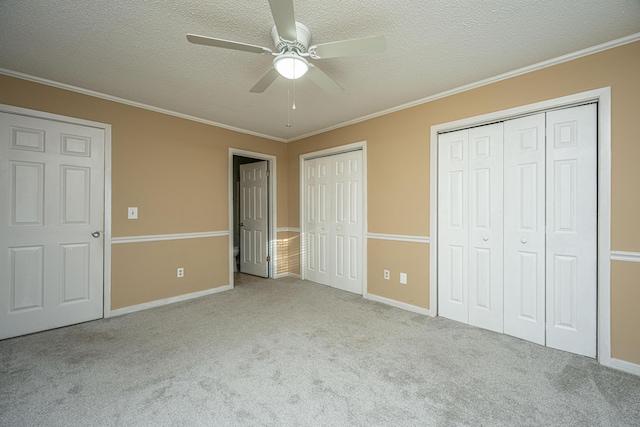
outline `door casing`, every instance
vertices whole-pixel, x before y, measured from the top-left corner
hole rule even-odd
[[[111,125],[103,123],[34,110],[2,104],[0,104],[0,111],[2,112],[55,121],[97,128],[103,130],[105,135],[104,146],[104,203],[103,246],[103,318],[107,318],[111,317],[111,244],[112,235],[111,224],[112,220],[111,193]]]
[[[437,316],[438,310],[437,300],[438,293],[437,236],[438,224],[438,133],[451,131],[549,110],[590,102],[598,102],[598,116],[597,120],[598,132],[597,162],[598,172],[598,235],[598,272],[597,281],[598,285],[597,342],[597,358],[601,364],[611,367],[610,299],[611,224],[611,87],[602,88],[486,114],[431,126],[430,131],[430,289],[430,315]]]

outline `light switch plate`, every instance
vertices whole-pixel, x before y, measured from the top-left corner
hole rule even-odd
[[[400,273],[400,284],[407,284],[407,274],[405,273]]]
[[[128,219],[138,219],[138,208],[136,207],[128,207]]]

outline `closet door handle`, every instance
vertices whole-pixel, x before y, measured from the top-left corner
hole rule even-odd
[[[489,236],[483,236],[483,241],[488,241],[489,240]]]
[[[522,244],[526,244],[527,243],[527,239],[523,238],[522,237],[521,242]]]

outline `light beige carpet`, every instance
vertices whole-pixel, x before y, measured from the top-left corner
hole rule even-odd
[[[291,426],[404,425],[427,426],[482,425],[526,426],[532,425],[619,426],[640,425],[640,378],[602,367],[595,361],[443,319],[427,317],[366,300],[359,296],[296,279],[250,280],[246,277],[234,290],[176,304],[0,342],[0,426],[37,426],[282,425]]]

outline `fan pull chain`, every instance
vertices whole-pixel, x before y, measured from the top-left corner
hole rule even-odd
[[[296,81],[295,77],[292,81],[293,87],[293,100],[292,109],[294,110],[296,109],[295,100],[296,99],[295,92],[296,85]],[[295,76],[295,67],[296,61],[294,61],[293,66],[294,74]]]
[[[291,127],[290,120],[290,111],[289,107],[290,103],[290,92],[291,91],[287,90],[287,107],[286,105],[287,113],[287,124],[284,126],[289,128]]]

